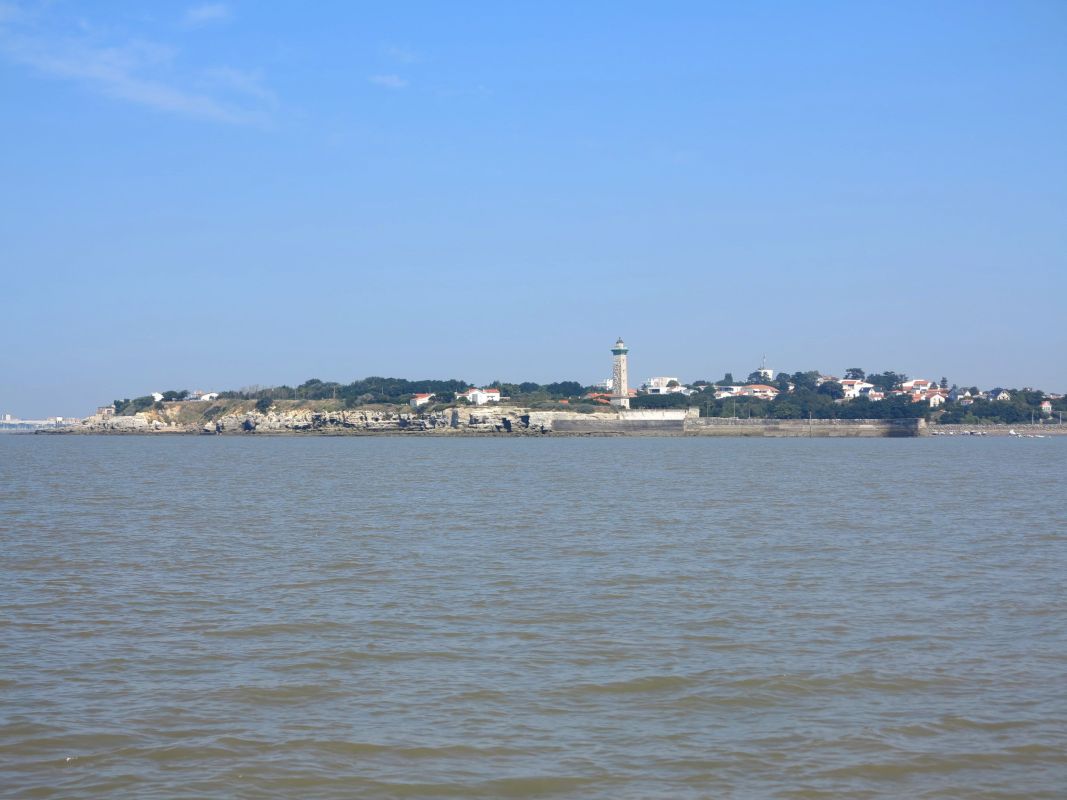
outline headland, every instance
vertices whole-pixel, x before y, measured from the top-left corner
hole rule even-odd
[[[610,408],[594,412],[540,410],[506,404],[400,411],[394,406],[363,406],[353,409],[331,401],[280,401],[266,409],[257,409],[253,401],[225,400],[207,404],[196,401],[170,403],[128,416],[95,414],[77,424],[39,431],[52,434],[245,435],[316,434],[320,435],[539,436],[630,436],[641,435],[779,437],[907,437],[925,435],[928,430],[924,419],[866,420],[862,419],[796,420],[713,418],[700,417],[698,409],[653,409],[637,410]]]

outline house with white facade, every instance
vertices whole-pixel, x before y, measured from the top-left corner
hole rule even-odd
[[[644,386],[645,391],[650,395],[655,394],[659,395],[681,393],[688,393],[688,389],[675,377],[652,377],[647,380]]]
[[[483,405],[490,402],[499,402],[501,398],[501,393],[499,388],[487,388],[485,389],[472,387],[467,390],[456,395],[456,399],[465,399],[473,405]]]
[[[769,385],[759,384],[748,384],[746,385],[737,385],[723,386],[719,387],[715,394],[716,399],[720,399],[728,397],[752,397],[767,400],[773,400],[779,393],[778,389]]]
[[[416,409],[422,406],[429,404],[435,396],[433,393],[417,393],[412,396],[409,401],[409,405],[413,408]]]
[[[912,379],[902,383],[901,388],[906,392],[910,394],[917,392],[926,392],[937,388],[936,382],[923,379]]]
[[[843,390],[843,399],[848,400],[855,399],[865,392],[875,389],[874,385],[861,380],[853,379],[844,379],[839,382]]]

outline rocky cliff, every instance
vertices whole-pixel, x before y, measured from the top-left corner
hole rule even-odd
[[[199,409],[180,408],[174,403],[172,408],[144,412],[131,416],[91,416],[67,432],[76,433],[190,433],[213,434],[288,433],[410,433],[427,432],[443,434],[480,433],[541,434],[551,429],[527,409],[509,406],[485,406],[473,408],[454,408],[419,413],[403,411],[393,407],[369,407],[353,409],[327,409],[311,407],[274,408],[264,411],[241,407],[246,404]]]

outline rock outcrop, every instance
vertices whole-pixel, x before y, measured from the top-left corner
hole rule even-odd
[[[541,435],[557,431],[567,433],[613,435],[651,430],[663,432],[657,417],[670,415],[678,433],[682,432],[682,411],[628,411],[621,414],[613,410],[594,414],[560,410],[537,410],[507,405],[460,406],[419,412],[396,406],[363,406],[352,409],[319,407],[282,402],[265,410],[256,410],[248,400],[204,406],[192,403],[167,405],[131,416],[92,416],[67,433],[189,433],[234,435],[300,433],[337,434],[370,434],[374,433],[456,435],[468,434]],[[651,415],[658,420],[644,420]]]
[[[470,432],[485,433],[545,433],[540,425],[530,426],[524,409],[480,407],[476,409],[450,409],[422,414],[374,409],[360,409],[333,411],[317,411],[306,409],[261,412],[251,411],[226,414],[203,424],[200,431],[209,434],[310,432],[331,433],[391,432],[396,433],[432,432],[445,434]]]
[[[131,416],[112,416],[94,415],[81,421],[80,432],[76,427],[70,432],[142,433],[163,432],[186,432],[183,428],[170,424],[158,419],[154,419],[143,413],[139,413]]]

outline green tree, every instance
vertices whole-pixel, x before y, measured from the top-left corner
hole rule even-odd
[[[828,396],[833,399],[844,399],[844,391],[841,383],[834,381],[826,381],[817,388],[817,393]]]
[[[892,371],[886,371],[882,373],[867,375],[866,381],[886,392],[899,388],[902,383],[908,380],[908,376],[902,373],[896,373]]]
[[[820,375],[819,371],[798,372],[793,373],[790,380],[797,389],[807,389],[813,391],[816,389]]]
[[[582,392],[583,388],[581,384],[575,381],[563,381],[545,385],[544,390],[553,397],[560,397],[567,398],[579,396]]]
[[[848,368],[845,372],[845,379],[864,381],[866,376],[864,370],[860,368]]]

